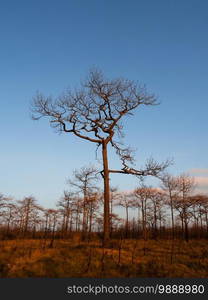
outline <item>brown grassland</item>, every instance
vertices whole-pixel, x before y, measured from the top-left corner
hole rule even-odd
[[[21,239],[0,241],[0,277],[21,278],[31,277],[35,278],[40,277],[60,278],[67,277],[93,277],[97,278],[116,277],[154,277],[203,278],[208,277],[208,251],[207,240],[191,240],[188,242],[180,240],[151,240],[145,241],[142,239],[138,240],[126,239],[121,241],[113,239],[108,248],[103,248],[100,241],[96,239],[86,242],[81,241],[77,235],[72,238],[65,240],[55,240],[52,248],[50,248],[50,241],[36,240],[25,240]]]

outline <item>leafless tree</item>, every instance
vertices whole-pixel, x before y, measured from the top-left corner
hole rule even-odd
[[[141,205],[142,219],[142,223],[143,237],[145,241],[147,238],[147,218],[148,200],[150,199],[151,191],[151,187],[148,187],[144,185],[143,186],[138,188],[134,190],[134,194],[137,199],[137,201],[140,203],[137,205]],[[135,203],[134,204],[135,206]]]
[[[81,221],[81,215],[83,211],[83,201],[82,197],[79,196],[79,195],[75,195],[77,196],[74,196],[74,204],[75,220],[75,231],[78,232],[80,231]]]
[[[120,206],[124,207],[126,212],[126,221],[125,228],[126,238],[128,237],[129,229],[129,208],[133,206],[133,195],[131,192],[130,194],[120,193],[117,201],[117,205]]]
[[[5,198],[3,194],[0,194],[0,208],[4,207]]]
[[[110,187],[110,236],[112,236],[113,230],[113,219],[115,215],[113,211],[113,206],[115,205],[115,201],[117,200],[119,196],[118,189],[117,187]]]
[[[184,228],[184,237],[187,242],[188,242],[189,238],[188,225],[189,220],[191,216],[189,209],[193,204],[190,197],[191,193],[195,187],[194,178],[186,174],[183,174],[178,177],[180,189],[180,194],[179,194],[175,203],[175,207],[179,212],[181,218],[182,226],[182,231]]]
[[[54,209],[50,209],[49,212],[49,223],[51,227],[51,239],[49,247],[52,248],[53,248],[54,241],[55,237],[55,232],[59,216],[59,211]]]
[[[81,192],[83,195],[83,213],[82,228],[83,238],[87,237],[86,236],[87,228],[87,202],[89,198],[90,200],[90,194],[92,194],[96,188],[95,182],[98,180],[98,172],[96,168],[91,166],[86,166],[88,167],[83,167],[79,170],[75,170],[73,173],[73,179],[68,181],[70,185],[75,187],[77,188],[79,193]]]
[[[172,237],[174,240],[175,232],[174,213],[174,200],[175,202],[180,192],[181,187],[180,186],[180,181],[178,177],[170,175],[171,174],[166,173],[161,177],[162,183],[162,189],[166,192],[167,196],[167,205],[170,206],[171,213]]]
[[[74,202],[75,193],[73,192],[64,191],[64,196],[58,201],[57,206],[62,215],[63,219],[62,220],[62,229],[63,237],[65,237],[65,239],[68,235],[68,231],[70,230],[71,232],[72,222],[72,215],[73,207],[75,203]]]
[[[101,71],[94,69],[90,72],[86,81],[81,84],[81,88],[72,92],[68,90],[58,98],[54,99],[50,97],[46,97],[39,93],[34,98],[32,106],[33,119],[37,120],[43,117],[48,117],[50,121],[50,125],[55,128],[60,132],[71,133],[82,139],[95,143],[98,147],[102,145],[102,151],[103,169],[101,172],[104,182],[104,242],[106,243],[109,239],[110,224],[109,211],[110,194],[109,175],[111,173],[132,174],[138,176],[144,176],[149,175],[156,176],[167,167],[170,162],[158,163],[151,159],[146,163],[144,169],[139,170],[127,165],[134,162],[131,149],[122,145],[115,137],[119,138],[123,135],[121,119],[125,116],[130,116],[137,107],[141,105],[154,105],[157,103],[154,95],[148,94],[145,87],[140,86],[133,81],[120,78],[111,80],[105,79]],[[119,170],[110,169],[108,163],[108,147],[109,143],[115,149],[121,160],[123,167]]]
[[[189,201],[192,205],[191,206],[191,210],[190,212],[192,216],[194,221],[194,225],[197,235],[198,239],[199,238],[202,236],[203,232],[204,223],[205,224],[207,236],[208,236],[208,199],[207,195],[203,194],[197,194],[189,197]]]
[[[4,234],[5,232],[5,237],[8,238],[10,232],[10,228],[12,224],[12,223],[15,219],[16,213],[17,213],[17,209],[16,204],[13,198],[9,197],[5,197],[4,195],[0,194],[0,225],[4,227],[5,227]]]
[[[87,199],[86,198],[87,214],[87,220],[88,236],[89,240],[90,238],[90,237],[92,230],[93,222],[95,218],[96,217],[99,210],[99,207],[101,202],[100,200],[101,196],[99,192],[91,192],[90,194],[89,192]]]
[[[10,228],[11,224],[15,217],[17,212],[17,208],[15,204],[11,202],[6,204],[6,210],[4,212],[4,219],[6,223],[6,235],[7,237],[10,231]]]
[[[31,219],[33,216],[34,210],[40,209],[39,204],[38,206],[37,201],[34,197],[30,196],[29,197],[25,197],[23,200],[19,200],[18,203],[19,205],[18,210],[19,208],[20,222],[20,232],[22,233],[23,237],[25,236],[28,230],[30,223]]]
[[[132,204],[132,208],[135,209],[137,209],[137,228],[138,234],[139,236],[140,229],[141,223],[142,225],[141,218],[141,203],[139,199],[138,195],[135,195],[135,191],[133,192],[134,196]]]
[[[7,197],[0,193],[0,216],[2,215],[5,209],[8,205],[10,202],[11,204],[12,199],[11,197]]]
[[[204,195],[199,195],[195,198],[198,198],[198,201],[200,201],[200,214],[202,213],[204,216],[204,218],[206,226],[206,235],[208,238],[208,196],[203,194]]]
[[[149,198],[152,204],[152,206],[150,210],[152,218],[153,218],[154,233],[154,237],[155,239],[157,238],[158,228],[157,224],[159,219],[162,213],[161,211],[164,206],[165,200],[165,194],[161,191],[155,188],[153,188],[149,190]]]

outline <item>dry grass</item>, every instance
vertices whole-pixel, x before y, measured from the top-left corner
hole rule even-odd
[[[99,241],[95,240],[89,243],[81,242],[78,238],[69,240],[55,240],[53,248],[49,248],[50,240],[45,244],[39,240],[26,240],[0,241],[0,277],[51,277],[55,278],[66,277],[94,277],[98,278],[113,277],[179,277],[208,278],[208,249],[207,240],[194,240],[187,243],[178,239],[173,243],[170,241],[160,240],[156,241],[150,240],[145,242],[142,240],[123,240],[121,245],[118,240],[111,241],[109,248],[103,249]]]

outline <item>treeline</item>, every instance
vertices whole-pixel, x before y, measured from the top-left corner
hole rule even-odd
[[[131,192],[120,192],[115,188],[111,188],[110,197],[110,236],[114,238],[141,238],[145,239],[172,238],[181,238],[187,241],[191,238],[208,238],[208,195],[193,193],[195,185],[193,178],[187,175],[173,176],[166,174],[161,177],[161,184],[159,188],[153,188],[149,186],[141,185]],[[76,233],[84,240],[88,240],[95,236],[102,237],[103,231],[103,193],[97,186],[99,172],[93,167],[85,167],[80,170],[76,170],[69,182],[71,189],[70,191],[64,191],[63,195],[60,200],[56,203],[56,209],[46,209],[41,206],[34,197],[30,196],[18,201],[0,194],[0,239],[28,238],[50,240],[50,245],[52,248],[55,238],[65,239],[69,238]],[[117,207],[123,208],[125,217],[119,216]]]

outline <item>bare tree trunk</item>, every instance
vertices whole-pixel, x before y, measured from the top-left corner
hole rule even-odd
[[[138,228],[138,231],[137,229],[138,233],[139,234],[137,234],[139,238],[140,228],[140,209],[138,205],[137,210],[138,208],[138,213],[137,218],[138,218],[137,222],[138,226],[137,224]]]
[[[128,238],[129,228],[129,224],[128,211],[128,207],[126,207],[126,238]]]
[[[24,238],[28,230],[29,215],[29,205],[27,205],[26,213],[25,220],[24,228],[23,232],[23,236]]]
[[[10,231],[10,225],[12,216],[11,209],[10,212],[9,218],[7,224],[6,236],[8,236],[8,235]]]
[[[200,233],[198,229],[198,217],[196,213],[195,207],[193,207],[193,210],[194,222],[195,236],[198,238],[200,238]]]
[[[48,235],[48,229],[49,217],[50,216],[46,215],[45,224],[44,225],[43,240],[43,248],[45,248],[46,247],[46,243]]]
[[[80,232],[81,222],[81,218],[79,214],[78,216],[78,232]]]
[[[189,237],[188,226],[188,222],[186,218],[184,219],[185,231],[185,239],[187,243],[189,241]]]
[[[78,208],[76,212],[75,226],[75,230],[77,233],[78,229],[78,225],[79,217],[79,213]]]
[[[208,213],[206,210],[205,215],[206,225],[206,229],[207,237],[208,239]]]
[[[162,218],[160,214],[159,230],[160,230],[160,238],[162,235]]]
[[[65,230],[66,216],[65,212],[64,211],[63,217],[61,231],[62,238],[66,237],[65,236]]]
[[[73,216],[71,212],[70,221],[70,229],[69,227],[70,235],[72,231],[73,219],[72,218]]]
[[[104,140],[102,143],[102,147],[103,165],[104,169],[103,170],[104,188],[104,224],[103,228],[104,232],[103,241],[104,245],[108,245],[107,244],[109,240],[109,232],[110,224],[109,215],[110,217],[109,210],[110,194],[109,175],[108,163],[107,150],[107,144]]]
[[[142,223],[143,235],[143,239],[146,240],[147,238],[147,226],[146,217],[147,219],[146,212],[146,199],[144,200],[142,200]]]
[[[83,192],[84,196],[83,207],[83,213],[82,228],[82,239],[85,239],[86,238],[87,226],[87,207],[86,209],[87,201],[87,190],[86,183],[85,181],[85,186]]]
[[[202,235],[203,232],[203,226],[202,213],[200,213],[200,224],[201,230],[200,231]]]
[[[93,215],[92,202],[91,204],[89,214],[89,228],[88,235],[88,239],[89,241],[91,237],[92,227]]]
[[[187,212],[186,208],[183,208],[183,212],[184,226],[184,239],[188,242],[189,239],[188,226]]]
[[[113,210],[113,201],[112,197],[113,197],[111,193],[110,198],[110,237],[112,237],[113,227],[113,222],[112,218]]]
[[[65,223],[64,234],[64,238],[67,238],[68,234],[69,224],[69,216],[68,211],[66,212]]]
[[[172,239],[174,239],[175,235],[175,228],[174,219],[173,204],[172,195],[170,199],[171,199],[171,215],[172,229]]]
[[[34,224],[32,234],[32,238],[35,239],[36,231],[36,226]]]
[[[56,220],[54,219],[53,223],[52,234],[50,243],[49,248],[53,248],[54,241],[55,237],[55,232]]]
[[[145,219],[144,204],[142,200],[142,228],[143,234],[143,238],[144,240],[146,236],[145,229],[146,225],[145,227]]]
[[[157,239],[157,209],[155,204],[154,207],[154,239]]]
[[[184,235],[184,219],[182,215],[181,217],[181,223],[182,235],[182,239]]]

